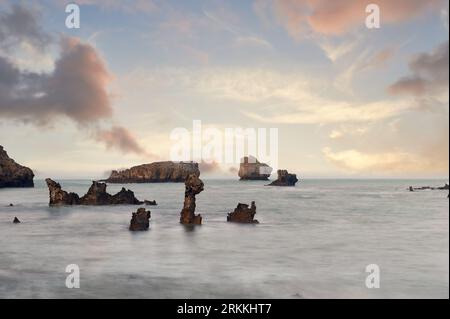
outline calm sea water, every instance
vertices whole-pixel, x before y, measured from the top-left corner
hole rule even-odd
[[[35,189],[0,189],[0,298],[258,298],[449,298],[449,202],[446,191],[407,192],[408,185],[442,185],[447,181],[363,180],[304,180],[294,188],[264,187],[265,182],[243,182],[228,180],[205,180],[205,191],[198,195],[197,209],[204,217],[204,225],[190,229],[178,223],[184,195],[184,184],[130,184],[125,187],[132,189],[140,199],[155,199],[159,205],[149,207],[152,213],[151,228],[148,232],[133,233],[128,231],[131,212],[137,210],[135,206],[84,207],[48,208],[48,191],[43,181],[37,181]],[[249,203],[256,200],[258,225],[242,225],[226,223],[226,215],[240,202]],[[78,264],[81,272],[81,289],[68,289],[65,285],[66,276],[65,269],[68,264]],[[368,290],[365,285],[367,264],[377,264],[380,268],[381,288]],[[64,189],[85,194],[91,181],[67,180],[61,182]],[[120,189],[121,185],[109,185],[108,190],[112,193]],[[21,225],[11,223],[15,215],[21,220]],[[12,202],[15,207],[5,207]]]

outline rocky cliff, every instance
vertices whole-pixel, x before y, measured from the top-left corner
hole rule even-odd
[[[22,166],[18,164],[12,159],[8,155],[0,144],[0,188],[5,187],[34,187],[33,177],[34,179],[34,174],[32,170],[26,167]]]
[[[200,173],[198,163],[192,162],[175,162],[167,161],[165,162],[156,162],[148,164],[144,164],[120,171],[112,171],[111,176],[104,181],[111,183],[147,183],[170,182],[184,182],[189,175],[193,174],[199,177]]]
[[[256,158],[252,157],[244,157],[241,161],[239,170],[238,175],[240,178],[240,180],[268,180],[273,169],[268,165],[264,163],[260,163]]]

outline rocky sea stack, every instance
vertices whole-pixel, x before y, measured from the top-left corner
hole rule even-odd
[[[4,148],[0,144],[0,188],[7,187],[34,187],[34,183],[33,181],[34,175],[33,171],[29,168],[18,164],[12,159],[8,155]]]
[[[110,177],[104,181],[111,183],[151,183],[174,182],[184,182],[189,175],[193,174],[198,177],[200,174],[198,163],[192,162],[178,162],[166,161],[164,162],[157,162],[136,166],[129,169],[118,171],[112,171]]]
[[[268,165],[264,163],[260,163],[255,157],[249,156],[251,157],[244,157],[241,161],[239,170],[238,175],[240,178],[240,180],[268,180],[272,172],[272,168]]]
[[[114,195],[109,194],[106,190],[107,184],[94,181],[86,194],[81,199],[77,193],[69,193],[63,190],[62,189],[60,184],[48,178],[46,181],[49,191],[50,200],[49,205],[51,206],[66,205],[118,205],[123,204],[136,205],[140,205],[144,203],[143,201],[139,201],[134,195],[133,191],[122,188],[121,191]]]
[[[132,231],[145,231],[149,229],[149,222],[151,217],[151,213],[150,211],[146,211],[145,208],[139,208],[136,213],[132,213],[132,218],[130,222],[129,230]]]
[[[202,216],[199,214],[195,215],[196,204],[196,200],[195,196],[204,190],[204,184],[200,178],[199,180],[199,176],[195,174],[191,174],[186,178],[185,185],[185,196],[183,208],[180,214],[180,223],[190,225],[201,225],[202,221]]]
[[[229,213],[227,217],[227,222],[244,223],[250,223],[254,224],[259,223],[258,220],[255,220],[254,217],[256,213],[256,206],[254,201],[252,201],[250,209],[248,204],[239,203],[233,212]]]
[[[295,185],[298,181],[296,174],[291,174],[286,170],[278,170],[277,172],[278,176],[277,180],[274,181],[267,186],[295,186]]]

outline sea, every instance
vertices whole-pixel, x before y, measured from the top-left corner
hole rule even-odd
[[[267,187],[265,181],[248,181],[205,179],[205,190],[197,196],[197,212],[203,216],[203,225],[192,227],[179,225],[179,215],[184,201],[184,184],[178,183],[108,185],[108,192],[115,193],[123,186],[134,191],[137,198],[157,201],[158,206],[146,206],[151,212],[150,230],[142,232],[130,232],[128,228],[132,213],[139,205],[48,207],[48,190],[43,180],[36,180],[34,189],[0,189],[0,298],[307,298],[449,298],[449,206],[448,191],[436,190],[409,192],[408,186],[443,186],[447,180],[317,179],[302,180],[294,187]],[[226,216],[240,203],[249,203],[256,201],[258,224],[243,224],[227,223]],[[88,180],[59,180],[64,189],[84,195],[92,182]],[[69,284],[79,272],[79,289]],[[18,217],[21,223],[13,224],[14,217]]]

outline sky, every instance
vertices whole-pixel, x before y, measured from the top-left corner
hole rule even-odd
[[[169,160],[174,143],[170,135],[176,127],[193,131],[193,120],[200,120],[204,128],[213,128],[222,132],[229,128],[278,128],[278,166],[298,174],[302,178],[328,177],[353,178],[448,178],[449,146],[448,1],[432,0],[363,1],[359,0],[222,0],[150,1],[138,0],[75,1],[80,7],[80,29],[66,28],[65,1],[47,0],[28,2],[0,0],[0,143],[16,161],[33,169],[38,178],[95,178],[106,176],[110,170],[156,161]],[[202,175],[229,176],[237,171],[219,161],[202,164]],[[380,7],[380,28],[366,28],[366,6],[371,2]]]

